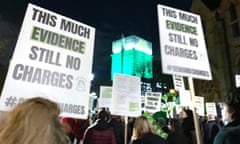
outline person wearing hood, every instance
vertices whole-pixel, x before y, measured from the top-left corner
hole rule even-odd
[[[85,132],[83,139],[83,144],[98,144],[102,143],[107,144],[117,144],[113,129],[108,123],[109,113],[107,111],[103,110],[102,110],[98,113],[97,117],[97,121],[96,119],[95,123],[88,127],[86,131]]]

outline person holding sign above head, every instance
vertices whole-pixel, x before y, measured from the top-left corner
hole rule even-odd
[[[136,118],[133,129],[133,133],[131,139],[131,144],[167,144],[167,141],[163,139],[163,138],[156,134],[147,118],[143,116],[139,116],[141,117]]]
[[[57,104],[44,98],[37,97],[29,99],[22,103],[17,105],[11,112],[7,113],[3,119],[0,124],[0,143],[3,144],[69,144],[69,142],[61,124],[58,116],[59,116],[60,111]]]
[[[228,122],[221,130],[216,136],[214,140],[214,144],[239,144],[240,142],[240,88],[234,88],[232,89],[231,89],[226,97],[225,101],[224,110],[224,117],[227,122]]]

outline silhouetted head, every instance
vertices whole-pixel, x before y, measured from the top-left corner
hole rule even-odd
[[[109,112],[107,112],[107,111],[103,109],[104,110],[102,110],[98,113],[97,118],[103,120],[107,121],[108,120],[110,116]]]

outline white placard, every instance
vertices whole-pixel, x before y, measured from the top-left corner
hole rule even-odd
[[[209,114],[216,116],[217,116],[216,103],[212,102],[207,102],[206,105],[206,111],[207,115],[211,115]]]
[[[180,101],[180,105],[183,106],[188,106],[191,110],[193,106],[192,104],[190,92],[189,90],[181,90],[179,91]]]
[[[236,87],[240,87],[240,75],[238,74],[236,74],[235,77],[235,81]]]
[[[141,84],[140,79],[139,77],[121,74],[115,74],[113,82],[113,86],[112,97],[111,106],[110,110],[112,114],[124,116],[136,117],[141,115]]]
[[[99,101],[98,105],[99,103],[99,108],[104,108],[102,107],[109,108],[111,107],[112,91],[112,87],[108,86],[100,86],[100,94]]]
[[[161,55],[162,67],[163,73],[191,77],[201,79],[211,80],[212,79],[205,42],[202,27],[201,20],[199,15],[173,8],[162,5],[158,5],[158,15],[160,39],[161,51]]]
[[[51,99],[59,104],[61,111],[61,116],[80,118],[88,118],[88,106],[90,86],[90,77],[92,69],[93,50],[95,34],[95,28],[89,26],[58,14],[34,5],[30,4],[29,3],[25,16],[17,43],[14,52],[13,56],[4,86],[0,101],[0,109],[6,111],[10,110],[17,104],[29,98],[39,96]]]
[[[162,93],[158,92],[146,92],[145,97],[145,110],[151,113],[154,113],[160,111],[161,101],[161,99]]]
[[[181,89],[185,90],[185,88],[184,81],[182,76],[174,75],[173,76],[174,89],[177,90],[181,90]]]
[[[204,97],[196,96],[195,97],[195,101],[196,113],[197,111],[198,115],[203,116],[205,116],[204,109]]]

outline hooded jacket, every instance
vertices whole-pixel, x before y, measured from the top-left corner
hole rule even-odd
[[[83,144],[116,144],[116,140],[114,134],[113,128],[110,126],[108,124],[104,119],[98,119],[94,124],[87,129],[84,135],[83,142]]]

